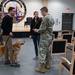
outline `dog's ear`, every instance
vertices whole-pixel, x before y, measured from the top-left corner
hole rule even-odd
[[[18,46],[18,42],[16,42],[15,45]]]

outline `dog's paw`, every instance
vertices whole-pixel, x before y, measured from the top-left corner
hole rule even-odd
[[[20,60],[17,61],[20,62]]]

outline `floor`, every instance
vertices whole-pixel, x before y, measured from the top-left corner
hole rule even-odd
[[[53,65],[52,63],[52,68],[48,70],[47,69],[45,74],[43,74],[37,73],[35,70],[38,65],[38,60],[33,60],[33,59],[35,56],[34,48],[33,43],[31,39],[25,38],[25,40],[23,37],[23,41],[24,40],[26,41],[24,45],[22,47],[18,58],[19,58],[21,66],[22,67],[17,68],[13,68],[8,65],[9,66],[5,66],[4,63],[4,57],[0,58],[0,75],[59,75],[59,57],[61,56],[53,56],[52,59]],[[62,75],[70,75],[64,70],[62,70]],[[18,39],[13,39],[13,44],[16,40]]]

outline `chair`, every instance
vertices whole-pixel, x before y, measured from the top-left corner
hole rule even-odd
[[[67,34],[63,34],[62,37],[62,38],[67,40],[68,42],[67,43],[67,47],[66,45],[67,50],[68,50],[72,53],[74,53],[74,46],[73,48],[74,43],[73,45],[72,42],[73,37],[72,33],[65,33]]]
[[[56,39],[58,37],[59,31],[53,31],[53,33]]]
[[[66,58],[66,48],[67,40],[63,39],[55,39],[52,41],[51,50],[51,55],[55,55],[64,54]]]
[[[74,42],[73,42],[70,44],[68,44],[67,49],[73,54],[75,51],[75,39],[74,37]]]
[[[67,42],[70,43],[72,42],[73,36],[71,33],[66,33],[62,35],[63,40],[64,39],[67,39]]]
[[[70,33],[70,31],[68,30],[64,30],[63,29],[62,34],[66,33]]]
[[[75,54],[73,54],[72,57],[71,62],[69,61],[64,57],[60,57],[60,66],[59,71],[59,75],[62,75],[61,70],[62,70],[62,66],[69,74],[70,75],[75,75]],[[64,61],[63,62],[63,60],[64,60]]]
[[[73,35],[75,38],[75,31],[73,31]]]
[[[75,30],[70,30],[70,33],[73,33],[74,31]]]
[[[24,25],[25,26],[26,25],[30,25],[32,20],[32,17],[28,17],[27,16],[26,21]]]

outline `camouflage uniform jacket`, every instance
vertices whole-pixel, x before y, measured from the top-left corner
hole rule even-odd
[[[44,40],[48,41],[52,39],[52,34],[53,30],[54,20],[50,15],[45,15],[47,16],[43,17],[43,19],[39,29],[36,30],[37,33],[38,31],[41,35],[40,37],[42,41],[43,40]]]

